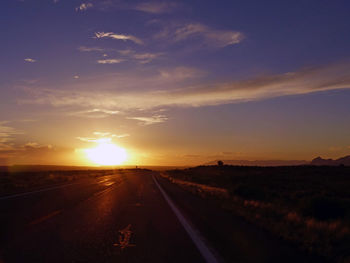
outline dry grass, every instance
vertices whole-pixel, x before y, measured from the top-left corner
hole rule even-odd
[[[162,175],[187,190],[199,195],[203,198],[216,198],[218,203],[224,208],[243,217],[248,221],[258,225],[284,239],[294,243],[303,250],[315,255],[323,257],[333,262],[350,262],[350,190],[350,169],[346,167],[277,167],[273,168],[251,167],[238,167],[228,166],[224,167],[211,166],[180,170],[173,170]]]

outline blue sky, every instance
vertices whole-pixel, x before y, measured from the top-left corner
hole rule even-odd
[[[156,164],[199,164],[215,158],[236,159],[310,159],[319,153],[328,158],[348,154],[350,143],[347,132],[349,128],[350,71],[349,56],[350,36],[349,1],[130,1],[108,0],[74,1],[70,0],[3,0],[0,12],[0,91],[0,164],[25,163],[85,164],[76,154],[82,148],[90,147],[95,141],[83,139],[96,139],[109,136],[113,142],[129,150],[130,154],[129,163]]]

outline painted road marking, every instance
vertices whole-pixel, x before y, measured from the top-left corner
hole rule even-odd
[[[137,245],[133,244],[130,244],[130,240],[133,233],[131,230],[131,225],[130,223],[127,227],[119,231],[119,237],[118,239],[119,243],[112,244],[115,246],[119,246],[122,251],[126,248],[129,247],[133,247]]]
[[[56,186],[42,189],[33,191],[27,192],[16,194],[0,197],[0,200],[4,200],[9,199],[20,197],[34,194],[42,192],[50,191],[53,190],[66,187],[73,185],[79,184],[83,184],[81,183],[70,183],[72,184],[68,184]]]
[[[62,211],[63,210],[58,210],[56,211],[55,211],[47,215],[33,221],[28,224],[30,225],[35,225],[43,222],[61,213]]]
[[[205,243],[198,230],[195,229],[187,220],[173,202],[167,194],[159,184],[154,176],[152,176],[153,179],[158,188],[169,205],[186,231],[198,249],[205,260],[206,262],[211,263],[217,263],[219,262],[207,245]]]

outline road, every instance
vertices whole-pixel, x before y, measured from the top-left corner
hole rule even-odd
[[[302,258],[291,249],[283,246],[257,229],[218,211],[211,211],[209,206],[199,199],[186,193],[150,172],[136,170],[120,175],[112,175],[95,178],[85,179],[57,187],[51,187],[46,190],[0,199],[0,263],[22,262],[209,262],[211,254],[217,261],[236,262],[303,262]],[[164,193],[171,199],[189,226],[195,228],[189,230],[172,208]],[[196,240],[203,243],[204,247],[201,251]],[[204,255],[206,250],[210,255]]]

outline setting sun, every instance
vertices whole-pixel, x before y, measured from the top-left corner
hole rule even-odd
[[[89,149],[85,149],[84,151],[89,160],[96,164],[101,165],[119,165],[126,161],[127,157],[127,153],[126,150],[108,141],[100,141],[97,147]]]

